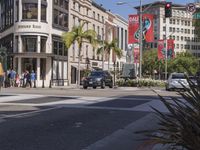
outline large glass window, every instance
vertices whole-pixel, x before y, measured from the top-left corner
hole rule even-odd
[[[36,52],[37,50],[37,36],[22,36],[22,42],[23,52]]]
[[[63,43],[59,42],[59,55],[63,55]]]
[[[53,44],[53,54],[57,55],[58,54],[57,51],[58,53],[58,48],[57,41],[54,41]]]
[[[0,30],[4,30],[4,29],[9,27],[13,25],[14,19],[14,1],[12,0],[1,0],[0,5],[0,16],[1,14],[0,19],[1,17],[0,24]]]
[[[18,21],[19,19],[19,1],[16,1],[16,14],[15,12],[16,16],[16,20],[14,21]]]
[[[63,56],[67,56],[67,49],[62,41],[59,41],[59,39],[55,40],[53,40],[53,54]]]
[[[40,48],[41,53],[45,53],[46,51],[46,44],[47,38],[45,37],[41,37],[41,45],[40,43],[41,48],[41,50]]]
[[[22,17],[23,15],[22,19],[37,19],[38,17],[38,6],[37,5],[39,4],[35,3],[23,3],[22,8],[23,13]]]
[[[44,5],[41,5],[41,21],[46,21],[46,7],[48,6]]]

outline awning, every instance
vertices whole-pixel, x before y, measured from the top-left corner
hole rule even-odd
[[[80,64],[80,70],[83,70],[87,68],[87,65],[85,64]],[[78,69],[78,64],[74,64],[70,65]]]

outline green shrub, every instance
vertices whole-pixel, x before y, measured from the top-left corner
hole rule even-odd
[[[119,86],[132,87],[158,87],[156,86],[160,87],[164,87],[165,84],[164,81],[157,80],[147,79],[139,79],[127,80],[121,79],[119,80],[115,83]]]

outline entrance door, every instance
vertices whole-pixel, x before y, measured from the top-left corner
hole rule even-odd
[[[71,84],[76,84],[76,79],[77,73],[76,75],[77,69],[76,68],[72,66],[71,69]]]

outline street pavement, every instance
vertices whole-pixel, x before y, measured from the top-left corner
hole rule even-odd
[[[165,149],[155,145],[149,140],[143,140],[143,135],[134,134],[136,131],[140,131],[146,129],[151,129],[157,127],[157,121],[152,109],[149,107],[152,106],[163,112],[168,112],[167,110],[160,101],[158,94],[169,101],[174,97],[178,97],[177,92],[167,92],[162,89],[140,88],[95,89],[88,89],[88,90],[73,88],[54,88],[50,89],[46,88],[27,89],[21,88],[9,88],[7,89],[2,89],[0,97],[0,136],[0,149],[3,150],[142,150]]]

